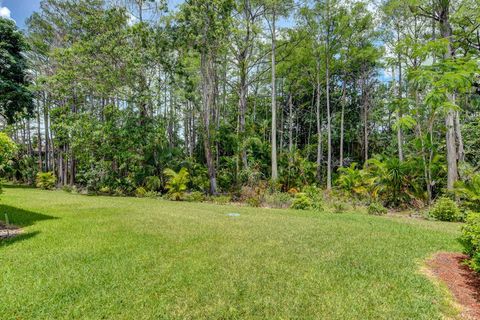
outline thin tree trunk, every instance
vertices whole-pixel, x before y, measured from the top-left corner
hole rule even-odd
[[[344,117],[345,113],[346,97],[346,80],[344,79],[342,86],[342,90],[341,109],[341,113],[340,134],[340,149],[339,154],[340,160],[339,166],[342,167],[344,166]]]
[[[276,102],[276,15],[275,4],[272,15],[272,24],[271,29],[272,35],[271,46],[272,50],[271,57],[271,84],[272,88],[271,97],[271,119],[272,121],[271,128],[271,175],[272,181],[276,181],[278,178],[277,151],[277,137]]]
[[[317,62],[317,77],[316,100],[316,112],[317,134],[317,178],[319,183],[321,183],[321,172],[322,152],[322,133],[320,115],[320,91],[321,87],[320,80],[320,76],[319,74],[320,70],[318,59]]]
[[[216,172],[211,143],[211,125],[210,123],[211,113],[214,106],[214,95],[215,91],[214,74],[215,70],[214,69],[211,53],[202,52],[201,57],[202,83],[202,91],[204,136],[203,140],[208,172],[210,183],[210,193],[215,195],[217,192]]]

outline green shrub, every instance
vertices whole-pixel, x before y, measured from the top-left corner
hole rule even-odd
[[[160,178],[156,176],[149,176],[145,178],[145,189],[148,191],[158,191],[161,187],[162,186]]]
[[[62,190],[68,193],[72,193],[73,191],[73,187],[69,185],[66,185],[62,187]]]
[[[304,188],[304,192],[307,196],[312,202],[312,208],[318,211],[323,211],[324,207],[323,200],[323,193],[321,189],[315,186],[306,186],[308,187]]]
[[[37,188],[43,189],[46,190],[51,190],[55,188],[56,181],[56,177],[54,173],[52,172],[38,172],[36,176],[36,184]]]
[[[224,205],[229,203],[231,201],[231,197],[227,195],[219,195],[211,198],[212,202],[214,202],[216,204]]]
[[[291,206],[292,209],[301,210],[307,210],[312,208],[313,204],[312,200],[304,193],[297,193],[295,196],[295,197]]]
[[[429,212],[429,216],[437,220],[444,221],[449,221],[451,222],[456,221],[460,221],[462,217],[459,209],[456,202],[447,197],[442,197],[437,200],[434,205]]]
[[[149,198],[155,198],[159,197],[160,194],[158,192],[152,191],[147,191],[144,196],[144,197]]]
[[[99,191],[100,194],[111,194],[111,188],[107,186],[104,186],[100,188]]]
[[[189,181],[189,174],[186,168],[182,168],[178,173],[170,169],[165,169],[164,174],[169,178],[165,186],[168,191],[168,199],[178,201],[184,199],[184,194],[187,189],[187,185]]]
[[[341,201],[337,201],[333,203],[334,212],[337,213],[342,213],[348,210],[348,208],[347,204]]]
[[[469,213],[466,219],[466,223],[462,229],[462,234],[459,240],[462,245],[464,249],[464,253],[468,255],[470,258],[468,265],[475,271],[480,272],[480,213]]]
[[[124,190],[122,187],[117,187],[114,191],[114,195],[117,196],[123,196],[125,195],[125,191]]]
[[[186,194],[185,199],[185,201],[192,202],[201,202],[205,201],[205,196],[202,192],[196,191]]]
[[[480,211],[480,173],[476,173],[466,181],[461,181],[457,182],[455,192],[461,199],[465,206],[471,210],[476,211]]]
[[[265,191],[263,188],[259,187],[243,186],[240,192],[239,201],[247,203],[250,206],[254,207],[258,207],[262,204],[263,200],[264,192]]]
[[[273,192],[275,193],[270,193],[265,195],[264,200],[265,205],[272,208],[288,208],[291,206],[292,202],[292,197],[290,194],[286,193],[278,192]]]
[[[135,196],[141,198],[145,197],[147,192],[147,190],[143,187],[139,187],[137,188],[136,188],[135,192]]]
[[[387,210],[381,203],[377,202],[371,202],[367,209],[368,210],[368,214],[373,215],[382,216],[380,215],[385,215],[387,214]]]

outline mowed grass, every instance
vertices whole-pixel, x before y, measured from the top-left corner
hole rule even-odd
[[[17,238],[0,242],[0,319],[327,319],[438,319],[445,311],[445,293],[420,272],[424,260],[437,251],[458,251],[459,225],[402,218],[374,217],[357,213],[320,213],[285,210],[275,210],[193,203],[180,203],[151,199],[95,197],[68,194],[61,191],[46,191],[6,187],[0,201],[0,220],[7,212],[12,223],[24,226],[25,233]],[[234,212],[242,214],[238,217],[230,217],[225,214]]]

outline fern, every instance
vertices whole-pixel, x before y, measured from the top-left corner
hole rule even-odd
[[[186,168],[183,168],[177,173],[171,169],[164,169],[164,173],[168,178],[167,182],[165,186],[168,192],[167,193],[170,199],[177,201],[182,200],[187,189],[187,185],[189,181],[189,174]]]

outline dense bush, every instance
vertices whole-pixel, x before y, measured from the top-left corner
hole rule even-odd
[[[38,172],[36,176],[36,184],[37,188],[43,189],[46,190],[51,190],[55,188],[56,181],[56,177],[54,173],[52,172]]]
[[[323,211],[323,191],[319,188],[315,186],[306,186],[303,191],[311,201],[312,203],[312,209],[314,209],[318,211]]]
[[[367,209],[369,215],[383,215],[387,214],[387,210],[381,203],[377,202],[371,202]]]
[[[185,195],[184,200],[190,202],[201,202],[205,201],[205,194],[199,191],[195,191]]]
[[[141,198],[145,197],[147,192],[147,190],[143,187],[139,187],[137,188],[136,188],[135,192],[135,196]]]
[[[165,169],[164,174],[169,178],[165,186],[168,191],[167,196],[168,199],[178,201],[183,200],[185,192],[187,189],[187,185],[189,181],[189,174],[186,168],[182,168],[178,173],[170,169]]]
[[[437,220],[444,221],[460,221],[462,217],[460,210],[457,205],[456,202],[447,197],[442,197],[437,200],[434,205],[429,212],[429,216]]]
[[[301,210],[307,210],[312,208],[313,204],[312,200],[304,193],[298,193],[296,194],[291,206],[292,209]]]
[[[470,258],[469,262],[469,266],[475,271],[480,272],[480,213],[470,213],[466,219],[466,223],[462,229],[462,234],[460,238],[460,243],[464,246],[464,251]]]
[[[474,211],[480,212],[480,173],[476,173],[465,181],[459,181],[456,185],[456,194],[465,202],[465,206]]]
[[[342,201],[335,201],[333,204],[334,212],[338,213],[342,213],[346,211],[347,211],[348,207],[346,203]]]
[[[287,193],[277,192],[272,192],[274,193],[269,193],[265,195],[264,200],[264,205],[271,208],[278,208],[280,209],[285,208],[289,208],[292,204],[292,197],[291,195]]]
[[[231,202],[231,196],[225,195],[218,195],[210,198],[210,199],[213,203],[221,205],[225,205]]]
[[[148,191],[158,191],[161,187],[162,186],[160,178],[156,176],[149,176],[145,178],[145,189]]]

